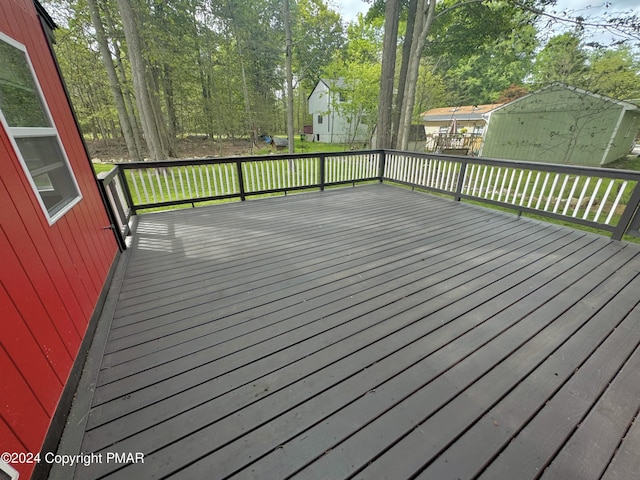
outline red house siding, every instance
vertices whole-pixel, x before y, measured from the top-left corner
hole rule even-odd
[[[25,46],[82,194],[83,199],[53,225],[49,224],[30,185],[6,131],[0,125],[0,451],[39,452],[83,338],[117,251],[117,245],[111,231],[103,229],[109,222],[89,163],[32,0],[1,0],[0,5],[0,31]],[[32,473],[34,465],[12,464],[22,478],[28,478]]]

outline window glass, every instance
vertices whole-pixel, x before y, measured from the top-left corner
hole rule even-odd
[[[16,148],[16,152],[50,224],[53,223],[81,199],[77,184],[55,127],[41,93],[24,47],[0,33],[0,121],[4,125]]]
[[[66,164],[63,154],[55,137],[26,137],[15,139],[38,192],[50,215],[54,215],[75,199],[77,195],[73,178]]]
[[[11,127],[52,127],[46,115],[25,55],[23,52],[5,42],[0,41],[0,107],[5,117],[7,124]]]

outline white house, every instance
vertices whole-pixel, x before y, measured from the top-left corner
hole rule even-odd
[[[346,113],[343,107],[348,101],[344,92],[348,88],[343,79],[320,79],[309,96],[308,101],[309,112],[313,118],[313,129],[311,134],[307,134],[310,140],[318,142],[331,143],[363,143],[368,141],[368,126],[360,122],[357,116]]]

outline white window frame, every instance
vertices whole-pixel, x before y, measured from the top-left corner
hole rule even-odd
[[[52,225],[82,200],[82,194],[57,129],[30,58],[29,54],[25,46],[0,31],[0,40],[19,50],[24,53],[25,59],[32,76],[43,111],[51,127],[9,127],[3,112],[0,108],[0,122],[7,133],[11,143],[44,214],[49,224]],[[39,138],[54,138],[61,154],[70,178],[76,195],[59,210],[51,215],[38,189],[16,140],[22,138]]]

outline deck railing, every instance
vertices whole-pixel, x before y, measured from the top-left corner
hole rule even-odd
[[[451,196],[456,200],[463,199],[507,208],[521,213],[525,212],[609,231],[613,239],[621,239],[624,234],[640,236],[640,172],[446,155],[413,153],[385,150],[219,158],[117,164],[113,171],[105,175],[105,189],[119,222],[119,230],[126,233],[125,220],[140,210],[186,204],[196,205],[215,200],[237,198],[307,189],[321,189],[330,186],[369,181],[390,182]]]
[[[111,223],[107,228],[111,228],[117,233],[116,238],[121,250],[127,249],[125,241],[130,232],[130,220],[134,212],[133,207],[133,202],[129,193],[128,186],[122,169],[115,168],[108,172],[102,172],[97,175],[100,192],[109,207],[107,210],[109,214],[109,219]]]

